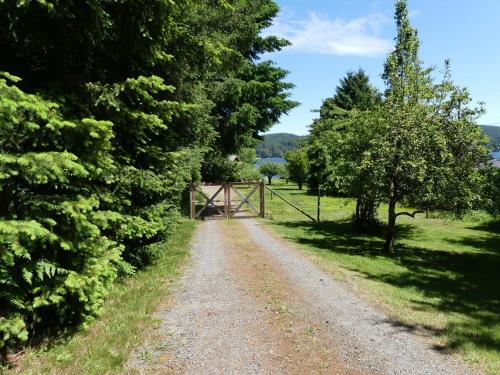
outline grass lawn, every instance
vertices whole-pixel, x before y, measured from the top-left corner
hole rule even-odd
[[[355,201],[342,198],[324,197],[321,201],[321,225],[315,224],[276,197],[271,200],[270,193],[266,191],[266,211],[270,218],[266,223],[280,235],[298,244],[322,266],[367,299],[378,305],[398,324],[403,324],[420,332],[431,332],[441,344],[435,349],[457,351],[470,363],[476,364],[491,374],[500,374],[500,221],[481,213],[475,213],[460,221],[434,214],[427,220],[424,215],[417,215],[416,219],[399,216],[395,257],[381,255],[384,242],[383,235],[361,235],[352,229],[350,218],[354,210]],[[298,189],[295,184],[276,180],[272,186],[275,190],[316,217],[316,197]],[[383,222],[386,218],[385,207],[381,207],[379,217]]]
[[[181,263],[187,258],[189,244],[197,222],[183,220],[166,245],[167,250],[159,261],[133,277],[122,280],[115,285],[106,302],[104,314],[93,323],[89,329],[64,340],[46,344],[40,348],[30,349],[13,370],[4,371],[8,374],[106,374],[123,373],[123,366],[127,361],[132,350],[143,342],[157,322],[152,314],[168,299],[169,291],[168,285],[179,276]]]

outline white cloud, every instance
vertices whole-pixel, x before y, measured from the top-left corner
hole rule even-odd
[[[370,57],[384,55],[390,50],[393,44],[391,40],[380,37],[380,31],[383,25],[391,21],[386,18],[377,14],[350,20],[345,20],[340,18],[332,19],[314,12],[310,12],[305,20],[292,19],[283,13],[276,19],[274,24],[266,31],[265,35],[274,35],[288,39],[293,45],[287,49],[291,51],[346,56],[355,56]]]

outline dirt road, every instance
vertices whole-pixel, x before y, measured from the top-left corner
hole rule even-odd
[[[322,271],[294,247],[267,230],[257,220],[236,220],[232,221],[207,221],[200,224],[192,246],[192,259],[174,295],[174,302],[168,310],[159,312],[160,325],[148,344],[137,350],[130,364],[129,372],[149,374],[466,374],[471,373],[467,366],[453,356],[439,352],[428,338],[417,337],[407,329],[398,325],[357,297],[329,275]]]

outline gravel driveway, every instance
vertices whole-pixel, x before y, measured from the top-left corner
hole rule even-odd
[[[169,309],[158,313],[160,325],[147,344],[135,351],[129,366],[130,372],[149,374],[470,374],[470,369],[456,357],[436,350],[430,339],[414,335],[405,327],[401,327],[357,297],[340,283],[314,265],[308,258],[290,244],[271,233],[256,220],[235,220],[231,221],[206,221],[200,224],[193,242],[191,262],[177,286],[174,301]]]

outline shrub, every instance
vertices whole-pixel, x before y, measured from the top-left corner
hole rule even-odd
[[[84,325],[100,312],[103,300],[116,276],[116,267],[121,249],[119,245],[102,235],[100,225],[121,218],[117,213],[100,211],[100,197],[94,186],[110,178],[114,166],[109,154],[112,131],[110,123],[88,119],[69,121],[62,117],[56,104],[44,100],[37,96],[24,93],[12,84],[19,79],[4,73],[0,83],[0,304],[0,349],[27,340],[27,329],[32,332],[42,325],[47,328]]]

